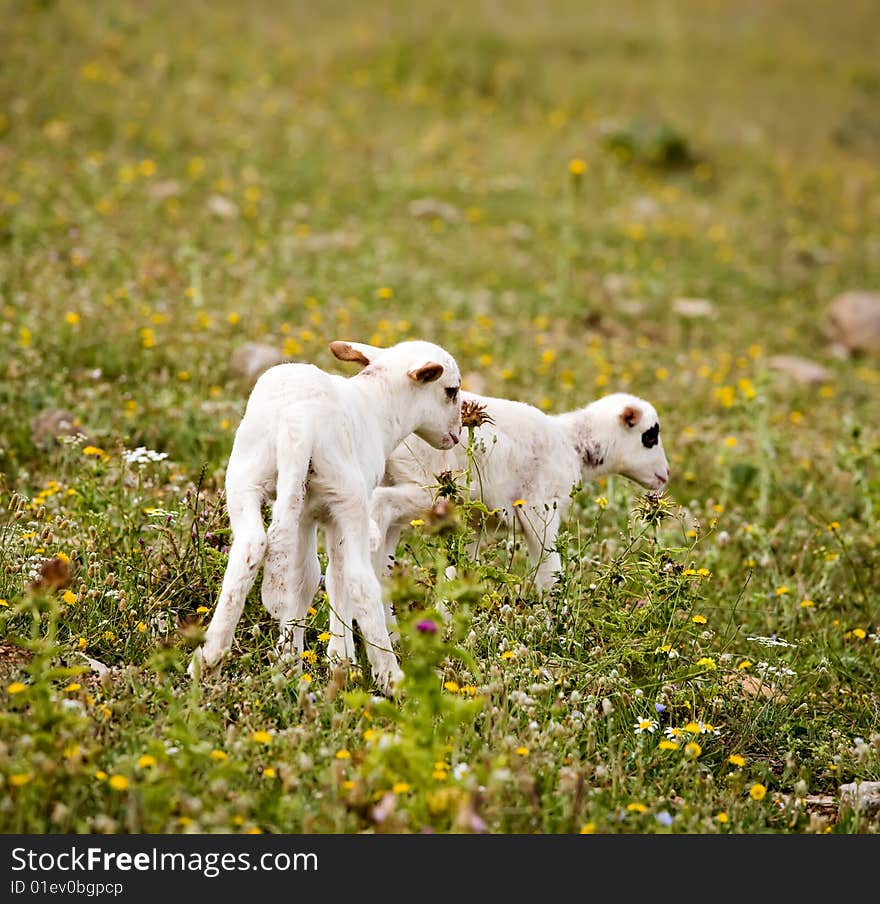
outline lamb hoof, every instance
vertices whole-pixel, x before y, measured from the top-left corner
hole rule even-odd
[[[381,664],[373,670],[374,683],[383,695],[390,698],[394,698],[399,697],[404,675],[394,657],[390,657],[391,661]]]

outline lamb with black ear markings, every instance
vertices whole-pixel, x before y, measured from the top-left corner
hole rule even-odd
[[[539,591],[551,587],[560,568],[560,558],[554,547],[559,528],[569,509],[573,486],[609,474],[621,474],[651,491],[660,491],[669,480],[669,466],[660,436],[659,416],[651,403],[625,392],[607,395],[578,410],[551,416],[528,404],[464,392],[461,400],[483,406],[493,422],[477,428],[472,489],[490,509],[497,509],[505,518],[515,518],[523,533]],[[440,453],[414,437],[409,437],[390,455],[382,484],[374,490],[371,503],[371,545],[374,565],[380,575],[391,566],[401,531],[412,520],[423,516],[433,503],[431,487],[437,485],[437,475],[445,471],[462,472],[467,466],[467,453],[463,446]]]
[[[351,378],[324,372],[315,366],[297,363],[276,365],[263,373],[254,386],[235,436],[226,474],[226,500],[233,540],[216,610],[207,629],[204,646],[197,650],[189,669],[192,676],[215,667],[230,648],[247,596],[263,563],[262,602],[279,623],[278,653],[299,658],[303,649],[303,622],[321,579],[316,534],[319,526],[325,530],[328,559],[326,586],[330,607],[329,658],[354,659],[352,621],[358,621],[375,682],[387,693],[401,674],[385,624],[380,585],[370,559],[369,512],[371,493],[384,473],[387,457],[404,438],[412,434],[432,450],[448,449],[460,441],[460,371],[453,357],[441,347],[424,341],[409,341],[381,349],[355,342],[331,342],[330,349],[337,358],[365,366]],[[273,499],[269,532],[263,527],[262,506]]]

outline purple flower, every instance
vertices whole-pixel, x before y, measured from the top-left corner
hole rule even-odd
[[[662,825],[667,827],[671,825],[673,821],[673,816],[668,812],[664,810],[659,812],[655,815],[656,820],[662,824]]]
[[[664,712],[666,710],[666,706],[663,704],[658,702],[654,704],[655,712],[659,714]]]
[[[431,619],[424,619],[416,624],[417,630],[423,633],[431,634],[435,634],[438,629],[436,622]]]

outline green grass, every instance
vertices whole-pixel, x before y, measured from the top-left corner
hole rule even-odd
[[[840,290],[880,287],[880,68],[875,55],[879,16],[873,3],[618,2],[490,5],[233,3],[5,2],[0,94],[0,668],[0,829],[6,832],[336,832],[374,831],[609,832],[878,832],[877,819],[836,808],[841,783],[880,779],[878,556],[878,360],[832,356],[822,330],[825,306]],[[184,671],[217,597],[229,538],[222,497],[224,466],[249,387],[228,366],[233,350],[251,339],[341,373],[326,344],[340,337],[384,344],[424,337],[451,349],[472,388],[562,412],[615,389],[640,393],[658,408],[674,475],[661,512],[621,477],[580,489],[562,540],[566,576],[554,594],[536,599],[513,536],[487,545],[478,563],[467,561],[465,517],[406,535],[389,589],[401,615],[405,696],[396,703],[373,698],[366,669],[335,673],[323,660],[326,603],[319,595],[307,631],[309,681],[272,668],[273,626],[253,592],[219,681],[193,687]],[[767,367],[777,353],[805,355],[829,367],[828,383],[804,388]],[[87,442],[41,441],[31,419],[53,407],[77,417]],[[70,588],[33,589],[29,573],[57,554],[70,557]],[[718,316],[686,320],[670,306],[677,297],[710,298]],[[139,468],[121,454],[142,445],[169,456]],[[408,205],[424,197],[454,207],[416,218]],[[83,672],[83,652],[111,672]],[[414,628],[433,611],[437,634]]]

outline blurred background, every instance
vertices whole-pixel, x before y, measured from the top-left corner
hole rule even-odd
[[[875,41],[880,18],[874,2],[751,2],[355,3],[4,2],[5,49],[0,78],[0,270],[8,393],[27,394],[32,411],[62,406],[100,432],[174,448],[192,460],[222,457],[243,392],[229,379],[267,365],[273,353],[241,345],[256,341],[282,355],[334,366],[325,345],[339,336],[382,344],[417,335],[445,343],[461,358],[471,388],[520,397],[554,410],[580,405],[606,386],[657,395],[657,383],[692,384],[701,354],[712,368],[741,354],[827,353],[826,307],[843,290],[878,290],[878,177],[880,80]],[[8,404],[3,426],[12,462],[31,445],[24,410]],[[688,391],[686,421],[699,417],[703,387]]]

